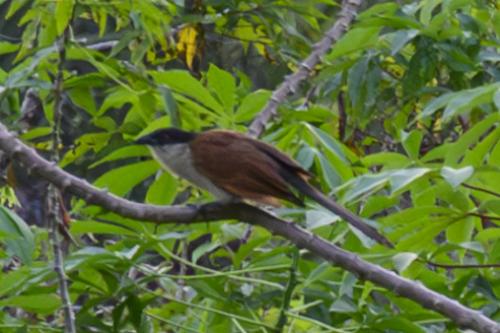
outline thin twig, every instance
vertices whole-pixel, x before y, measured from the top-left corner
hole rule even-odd
[[[425,307],[438,312],[449,318],[460,327],[469,328],[481,333],[500,332],[500,325],[479,312],[466,307],[456,301],[429,289],[422,284],[400,276],[395,273],[377,265],[365,261],[355,254],[344,250],[302,228],[295,223],[282,220],[258,208],[242,203],[219,204],[215,203],[198,206],[159,206],[136,203],[110,194],[91,185],[85,181],[68,173],[42,158],[31,148],[27,146],[6,130],[4,125],[0,122],[0,148],[11,158],[15,159],[34,173],[44,178],[56,186],[84,199],[89,204],[96,204],[108,210],[126,217],[143,221],[151,221],[159,224],[172,223],[182,223],[186,224],[227,219],[234,219],[263,227],[272,233],[284,237],[300,248],[304,248],[321,257],[329,262],[353,273],[361,279],[368,280],[393,292],[402,297],[410,299]]]
[[[490,190],[475,186],[465,183],[460,184],[464,187],[474,190],[490,194],[491,195],[498,197],[500,197],[500,193],[496,192]]]
[[[500,221],[500,217],[493,216],[477,213],[473,213],[471,212],[466,214],[468,216],[472,216],[482,218],[480,219],[493,220]]]
[[[436,267],[448,269],[456,269],[477,268],[500,268],[500,263],[498,264],[446,264],[438,263],[431,261],[425,261],[427,264]]]
[[[249,135],[256,137],[260,136],[268,122],[277,115],[278,106],[287,98],[287,96],[296,92],[301,82],[309,77],[315,68],[330,49],[333,44],[339,40],[353,20],[362,0],[344,0],[342,4],[342,8],[335,23],[332,28],[328,30],[322,40],[315,45],[313,50],[309,56],[301,63],[297,72],[287,77],[284,81],[273,93],[265,107],[254,119],[249,128]]]
[[[59,290],[64,312],[65,328],[65,332],[72,333],[76,333],[75,318],[69,293],[66,277],[63,266],[63,255],[58,234],[58,229],[63,226],[58,190],[53,183],[49,184],[47,200],[47,211],[49,235],[54,254],[54,269],[57,275],[59,286]],[[58,46],[59,60],[57,72],[54,82],[54,121],[52,135],[52,160],[55,164],[59,159],[59,155],[58,150],[61,142],[60,135],[60,127],[62,116],[63,73],[64,69],[64,64],[66,56],[65,45],[67,41],[69,33],[67,28],[58,41]]]

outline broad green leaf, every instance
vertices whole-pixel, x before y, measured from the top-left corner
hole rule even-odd
[[[341,179],[339,174],[333,169],[328,161],[323,154],[319,153],[318,155],[317,153],[317,158],[321,167],[321,170],[323,174],[323,177],[330,189],[334,189],[335,188],[341,184]]]
[[[392,258],[393,264],[397,271],[401,274],[404,270],[410,266],[412,262],[418,258],[418,256],[416,253],[408,252],[404,252],[396,254]]]
[[[157,118],[149,123],[139,134],[135,136],[136,139],[142,136],[150,133],[158,129],[165,128],[171,125],[169,116],[164,116]]]
[[[411,159],[416,160],[419,158],[420,152],[420,145],[423,137],[423,133],[421,131],[415,130],[409,133],[404,132],[401,134],[402,138],[402,144],[408,155]]]
[[[330,61],[352,52],[361,51],[372,46],[376,45],[381,27],[370,27],[368,28],[355,28],[348,31],[334,46],[327,58]]]
[[[25,285],[26,281],[30,278],[29,272],[27,271],[28,267],[24,266],[17,270],[8,272],[4,272],[0,276],[0,295],[2,298],[6,296],[10,293],[17,291],[21,285]]]
[[[408,42],[415,38],[419,34],[419,30],[413,29],[409,29],[411,30],[401,30],[396,32],[392,40],[391,47],[391,53],[393,56],[397,54]]]
[[[479,208],[481,209],[479,210],[487,210],[495,214],[500,216],[500,200],[496,199],[498,200],[492,200],[484,201]]]
[[[472,176],[474,172],[474,168],[470,166],[465,167],[460,169],[454,169],[446,166],[441,169],[441,176],[454,188],[455,188],[464,182]]]
[[[467,217],[454,222],[448,227],[446,231],[446,235],[448,242],[457,244],[470,241],[472,237],[472,233],[474,229],[474,218],[470,217]]]
[[[201,83],[189,74],[189,72],[178,70],[169,70],[171,71],[159,72],[150,72],[150,74],[157,83],[161,84],[165,84],[171,89],[177,92],[190,97],[194,99],[211,110],[220,115],[224,114],[223,106],[219,103]]]
[[[208,253],[221,246],[220,242],[214,241],[216,242],[207,242],[197,247],[193,252],[192,257],[191,259],[193,263],[197,263],[198,259],[204,255]]]
[[[496,241],[500,240],[500,228],[489,228],[483,230],[478,233],[475,237],[476,240],[484,243],[490,241]]]
[[[304,125],[314,136],[323,146],[329,150],[340,159],[347,164],[348,162],[341,145],[331,136],[322,130],[307,123],[303,123]]]
[[[306,211],[306,225],[308,230],[312,230],[323,226],[328,225],[340,220],[340,217],[329,211],[325,209],[314,209]]]
[[[500,82],[491,84],[475,88],[444,94],[428,103],[419,117],[423,118],[428,117],[441,108],[446,107],[443,116],[443,121],[449,121],[452,117],[470,110],[473,108],[482,104],[493,102],[493,98],[500,89]]]
[[[145,202],[151,204],[164,205],[172,203],[177,193],[178,187],[178,182],[176,178],[168,172],[164,172],[151,184],[147,192]]]
[[[243,122],[251,120],[266,104],[269,99],[271,95],[271,92],[266,90],[257,90],[245,96],[235,113],[235,120],[238,122]]]
[[[51,128],[53,127],[36,127],[32,129],[31,129],[24,133],[20,136],[23,140],[31,140],[45,136],[47,136],[51,134],[53,129]]]
[[[385,186],[389,179],[389,174],[385,173],[377,174],[367,174],[356,178],[343,185],[342,188],[348,188],[344,195],[342,197],[342,202],[349,202],[360,197],[360,196],[364,196],[377,190]]]
[[[356,312],[357,308],[356,304],[352,301],[352,299],[346,296],[342,296],[342,297],[338,299],[330,306],[329,311],[339,313],[349,313]]]
[[[403,316],[391,317],[385,316],[379,320],[371,325],[374,330],[379,330],[385,332],[394,331],[398,331],[408,333],[423,333],[428,332],[420,327],[415,323],[408,319]]]
[[[4,41],[0,41],[0,55],[11,53],[16,51],[20,48],[19,44],[15,44],[8,42]]]
[[[8,10],[6,14],[5,15],[5,19],[9,19],[12,16],[22,7],[29,1],[27,0],[17,0],[11,2]]]
[[[392,169],[395,168],[403,168],[409,165],[410,161],[407,156],[394,152],[380,152],[364,156],[360,161],[367,167],[377,166],[380,165],[385,166]]]
[[[57,1],[55,5],[55,18],[57,34],[60,35],[62,34],[68,25],[73,13],[74,0],[65,0],[61,1]]]
[[[114,161],[122,159],[150,156],[148,149],[144,146],[140,145],[134,145],[130,146],[125,146],[118,149],[110,153],[103,158],[95,162],[88,167],[93,168],[102,164],[106,162]]]
[[[79,137],[76,141],[75,147],[67,152],[63,157],[60,162],[60,167],[64,167],[74,162],[78,159],[84,156],[87,152],[91,151],[98,152],[102,149],[107,146],[111,135],[110,133],[86,133]]]
[[[500,91],[500,83],[495,83],[497,84],[493,84],[471,89],[462,91],[455,93],[452,99],[448,102],[443,114],[443,121],[448,121],[453,117],[470,110],[479,105],[492,102],[494,94]]]
[[[171,91],[167,87],[163,86],[158,89],[159,90],[163,98],[165,106],[165,110],[167,114],[170,118],[170,122],[173,127],[180,127],[181,123],[179,116],[179,111],[177,107],[177,104]]]
[[[14,296],[0,301],[0,305],[14,307],[18,307],[30,312],[33,312],[45,315],[51,314],[61,306],[61,301],[59,297],[55,294],[34,294],[32,295],[24,295]]]
[[[0,232],[6,236],[4,241],[7,248],[13,255],[15,255],[20,258],[24,264],[31,264],[33,255],[35,248],[35,239],[33,234],[29,227],[17,214],[2,206],[0,206]]]
[[[75,87],[68,92],[72,102],[76,105],[81,108],[92,116],[96,115],[97,110],[96,108],[94,96],[90,88],[86,87]]]
[[[230,73],[223,70],[212,64],[210,64],[209,69],[207,73],[207,84],[209,89],[216,95],[228,114],[232,113],[233,111],[236,100],[236,82],[234,77]]]
[[[391,187],[391,193],[393,194],[403,188],[407,185],[421,177],[431,171],[430,169],[426,168],[412,168],[408,169],[404,169],[395,171],[390,173],[389,180]]]
[[[158,163],[154,160],[150,160],[132,164],[117,168],[112,169],[98,178],[94,183],[95,186],[109,190],[112,193],[119,196],[123,196],[144,180],[158,171],[159,167]]]

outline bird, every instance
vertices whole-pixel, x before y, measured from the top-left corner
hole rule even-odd
[[[342,218],[369,237],[383,245],[393,248],[393,244],[373,227],[365,223],[361,218],[342,206],[309,183],[313,175],[288,156],[269,144],[238,132],[220,129],[209,130],[197,133],[171,127],[156,130],[135,140],[135,144],[146,145],[162,168],[209,192],[221,202],[248,201],[278,207],[282,200],[304,207],[303,196],[308,197]]]

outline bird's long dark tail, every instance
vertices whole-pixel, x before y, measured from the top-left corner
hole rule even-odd
[[[333,200],[325,195],[298,176],[288,174],[286,178],[285,178],[288,183],[301,193],[314,200],[326,208],[342,218],[365,234],[379,243],[388,247],[393,248],[394,246],[388,239],[371,226],[365,223],[361,218],[337,203]]]

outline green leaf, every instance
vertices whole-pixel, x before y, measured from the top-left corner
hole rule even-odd
[[[341,219],[340,217],[329,211],[325,209],[314,209],[312,210],[306,210],[306,225],[308,230],[312,230],[316,228],[331,224]]]
[[[484,243],[490,241],[496,241],[500,240],[500,228],[489,228],[483,230],[478,233],[475,237],[476,240]]]
[[[489,200],[484,202],[483,202],[479,208],[481,210],[486,210],[491,212],[495,214],[500,216],[500,200]]]
[[[410,162],[407,156],[398,153],[392,152],[380,152],[372,154],[366,156],[361,159],[362,164],[367,167],[371,167],[380,165],[385,166],[389,168],[403,168],[407,166]]]
[[[458,115],[470,110],[479,105],[492,102],[494,94],[500,91],[500,83],[498,83],[467,90],[463,90],[454,94],[452,99],[448,102],[443,114],[443,121],[445,122],[451,120],[451,118]]]
[[[29,1],[27,0],[17,0],[11,2],[8,10],[6,14],[5,15],[5,19],[9,19],[12,16],[22,7]]]
[[[163,97],[165,108],[167,114],[170,118],[170,122],[173,127],[180,127],[181,123],[179,116],[179,112],[177,106],[177,104],[171,91],[171,90],[164,86],[160,87],[159,88],[160,92]]]
[[[147,192],[145,202],[151,204],[164,205],[172,203],[177,193],[178,186],[178,182],[176,178],[172,175],[170,173],[164,172],[151,184]]]
[[[411,30],[401,30],[396,32],[392,40],[391,47],[391,55],[395,55],[410,41],[415,38],[419,34],[419,30],[413,29],[409,29]]]
[[[342,296],[342,297],[338,299],[333,303],[329,309],[329,311],[339,313],[349,313],[356,312],[357,308],[354,302],[350,298],[346,296]]]
[[[349,202],[360,197],[368,194],[377,190],[381,188],[387,184],[390,175],[384,172],[379,174],[368,174],[360,176],[350,181],[342,186],[342,188],[349,188],[342,197],[342,202]]]
[[[169,70],[171,71],[159,72],[150,72],[150,74],[157,83],[166,84],[171,89],[177,92],[190,97],[194,99],[211,110],[220,115],[224,114],[224,108],[210,93],[203,85],[186,71],[176,70]]]
[[[88,87],[75,87],[68,92],[72,102],[74,103],[92,116],[96,115],[97,111],[94,97],[90,88]]]
[[[235,118],[236,122],[245,122],[250,120],[265,106],[271,95],[271,92],[266,90],[257,90],[245,96],[235,113]]]
[[[47,315],[52,313],[60,307],[61,303],[60,299],[57,295],[53,294],[35,294],[33,295],[24,295],[14,296],[0,301],[0,305],[2,306],[19,307],[27,311],[38,313],[43,315]]]
[[[148,150],[145,146],[141,145],[133,145],[131,146],[125,146],[118,149],[105,156],[105,157],[95,162],[88,167],[93,168],[107,162],[123,159],[140,157],[151,156]]]
[[[370,27],[368,28],[354,28],[350,30],[335,44],[327,58],[330,61],[352,52],[361,51],[372,46],[376,45],[381,27]]]
[[[196,248],[193,252],[192,257],[192,259],[191,259],[193,263],[196,263],[200,257],[201,257],[205,254],[210,252],[215,249],[221,245],[219,242],[215,241],[216,242],[208,242],[204,243]]]
[[[94,183],[95,186],[108,189],[111,192],[119,196],[123,196],[144,180],[158,171],[159,167],[158,163],[152,159],[148,161],[140,162],[117,168],[111,170],[99,177]]]
[[[423,137],[423,133],[418,130],[414,130],[408,134],[405,132],[402,133],[402,144],[406,151],[409,157],[414,160],[417,160],[420,154],[420,145]]]
[[[454,169],[446,166],[441,169],[441,176],[454,188],[458,187],[458,186],[464,182],[472,176],[474,172],[474,168],[470,166],[465,167],[460,169]]]
[[[236,84],[235,79],[230,73],[223,70],[212,64],[210,64],[209,69],[207,73],[207,84],[209,89],[216,95],[228,114],[233,112],[233,110],[236,100]]]
[[[74,0],[64,0],[62,1],[57,1],[55,11],[55,18],[57,33],[59,35],[61,35],[67,27],[70,20],[73,12]]]
[[[408,169],[404,169],[395,171],[390,173],[389,180],[391,187],[391,195],[403,188],[407,185],[418,179],[426,174],[431,171],[431,169],[425,168],[412,168]]]
[[[462,90],[458,92],[453,92],[445,94],[431,101],[424,109],[420,116],[422,118],[428,117],[438,110],[446,106],[443,116],[443,121],[448,121],[453,117],[470,110],[479,105],[492,102],[494,97],[500,90],[500,82],[470,89]]]
[[[453,222],[446,230],[446,236],[447,240],[451,243],[458,244],[470,241],[472,237],[472,233],[474,229],[475,222],[473,217],[467,217]]]
[[[408,333],[425,333],[426,331],[410,320],[402,316],[392,317],[385,316],[375,323],[372,323],[371,326],[374,330],[379,330],[385,332],[389,332],[396,331]]]
[[[4,241],[8,250],[21,259],[24,264],[31,264],[33,255],[35,248],[35,241],[34,236],[29,227],[17,214],[2,206],[0,206],[0,232],[4,234],[6,239]]]
[[[15,44],[8,42],[4,41],[0,41],[0,55],[6,54],[14,52],[18,50],[20,46],[19,44]]]
[[[405,269],[409,267],[414,260],[418,258],[418,255],[414,253],[410,252],[403,252],[395,255],[392,258],[394,266],[398,272],[399,273],[401,274]]]
[[[344,151],[340,143],[336,142],[338,141],[322,130],[307,123],[304,123],[304,125],[314,136],[321,144],[346,164],[349,163],[344,153]]]

